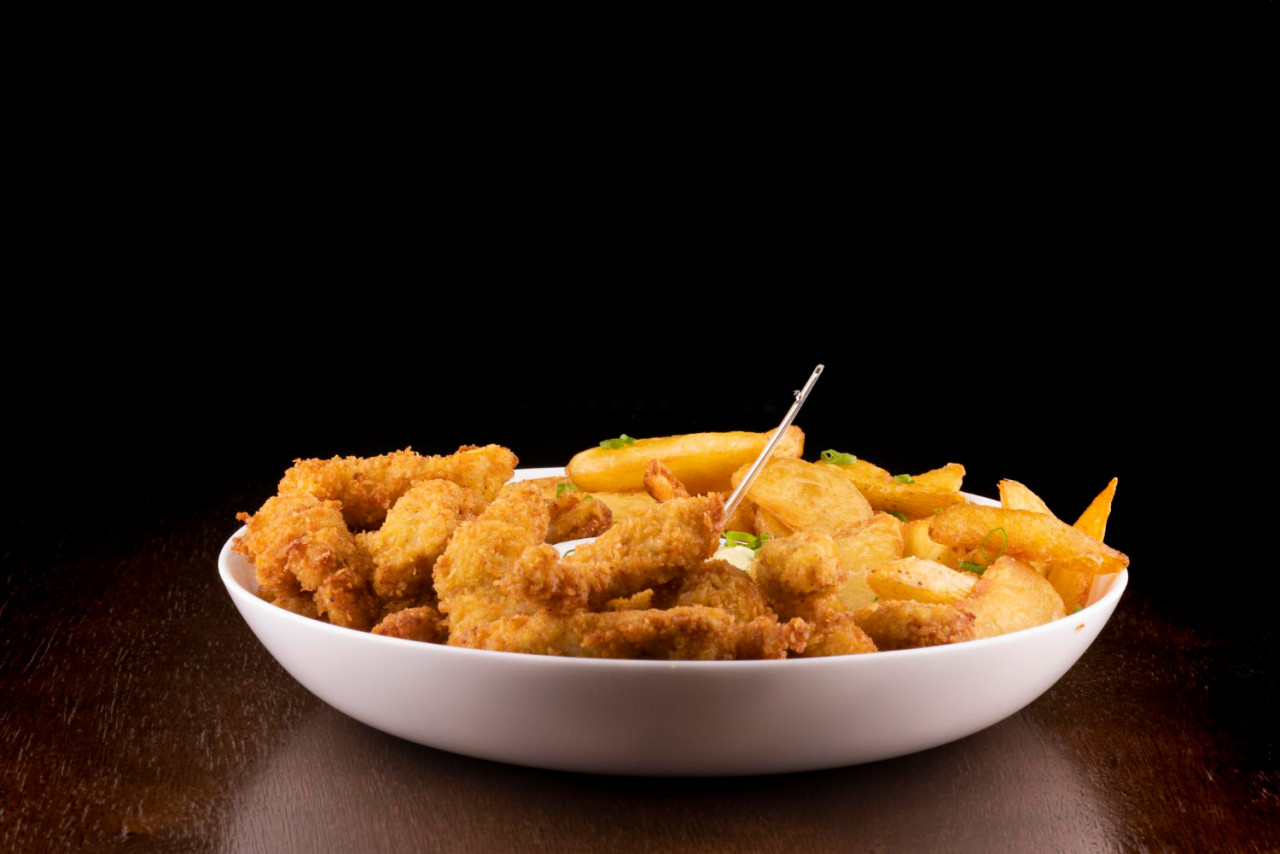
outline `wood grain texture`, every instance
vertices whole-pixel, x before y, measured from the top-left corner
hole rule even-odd
[[[1280,851],[1280,779],[1275,756],[1276,630],[1203,605],[1195,594],[1145,584],[1137,567],[1132,586],[1097,643],[1065,678],[1026,710],[970,738],[916,755],[853,768],[773,777],[726,779],[628,779],[547,772],[470,759],[415,745],[363,726],[320,703],[280,669],[243,624],[216,576],[216,552],[235,528],[234,511],[255,508],[272,486],[270,478],[230,473],[237,488],[196,490],[182,503],[159,496],[93,514],[16,516],[7,523],[0,607],[0,851],[248,852],[305,851],[868,851]]]

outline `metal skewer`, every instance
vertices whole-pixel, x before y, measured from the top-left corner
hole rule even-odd
[[[725,517],[730,516],[741,502],[767,461],[769,460],[787,428],[791,425],[825,367],[819,363],[801,390],[794,391],[795,401],[788,411],[772,437],[761,452],[746,475],[725,503]]]

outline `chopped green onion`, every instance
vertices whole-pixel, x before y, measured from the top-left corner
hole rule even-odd
[[[836,451],[832,449],[828,449],[821,452],[821,460],[826,463],[837,465],[853,465],[858,461],[855,455]]]
[[[942,509],[941,507],[937,507],[933,512],[935,516],[940,514]]]
[[[873,601],[878,601],[879,596],[875,596],[873,599]]]
[[[575,547],[568,549],[564,554],[565,558],[566,557],[576,551],[576,547]]]
[[[1078,605],[1076,605],[1073,611],[1073,613],[1078,612],[1082,610],[1082,606]]]
[[[1007,533],[1003,527],[998,527],[991,530],[983,541],[981,548],[982,557],[990,563],[993,562],[1001,556],[1007,548],[1008,542],[1008,537]],[[1004,542],[999,552],[993,557],[989,557],[986,552],[988,542],[992,535],[998,531],[1004,536]]]
[[[763,539],[767,538],[767,534],[761,539],[747,532],[735,531],[724,531],[725,547],[745,546],[754,550],[758,550],[763,543]]]
[[[565,491],[579,491],[579,488],[571,482],[562,482],[557,484],[556,493],[557,500]]]
[[[618,438],[602,440],[599,444],[601,448],[609,450],[616,450],[628,445],[634,444],[636,440],[624,433]]]
[[[909,520],[905,513],[899,511],[893,510],[889,510],[888,513],[899,519],[902,523],[907,523]]]
[[[893,476],[894,480],[900,483],[907,484],[914,484],[914,480],[910,474],[901,474]]]
[[[981,575],[987,567],[986,565],[968,562],[969,561],[960,561],[960,568],[963,570],[975,573]]]

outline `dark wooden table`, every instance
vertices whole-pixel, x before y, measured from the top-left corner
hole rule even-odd
[[[1229,596],[1214,588],[1231,569],[1216,560],[1224,539],[1255,536],[1225,517],[1189,546],[1163,551],[1138,523],[1141,490],[1121,491],[1117,504],[1117,543],[1134,558],[1132,582],[1111,623],[1073,671],[1024,711],[970,738],[912,756],[844,769],[757,778],[707,779],[610,778],[541,771],[467,758],[412,744],[357,723],[316,700],[280,668],[245,627],[216,575],[216,553],[237,526],[233,513],[258,507],[292,455],[333,452],[328,435],[293,442],[279,426],[259,454],[247,438],[220,453],[208,443],[190,453],[182,417],[208,419],[193,396],[171,421],[172,436],[154,428],[84,479],[39,487],[37,458],[11,483],[0,582],[0,851],[976,851],[1280,851],[1280,779],[1275,752],[1277,634],[1262,589],[1245,585]],[[562,462],[581,437],[569,435],[520,452],[531,465]],[[405,444],[401,436],[374,432],[348,451],[365,453]],[[421,450],[448,450],[452,434],[441,434]],[[1105,482],[1090,471],[1089,496]]]

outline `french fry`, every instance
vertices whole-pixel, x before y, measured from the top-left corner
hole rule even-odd
[[[958,490],[933,485],[928,482],[922,485],[917,479],[915,483],[903,483],[896,480],[883,470],[859,460],[853,465],[843,465],[824,463],[818,464],[839,473],[855,485],[875,510],[900,512],[912,519],[929,517],[939,508],[965,504],[967,500]],[[934,477],[931,481],[948,483],[954,481],[954,470]]]
[[[921,602],[947,604],[957,602],[971,593],[979,578],[973,573],[954,570],[938,563],[913,557],[908,557],[873,567],[867,574],[867,583],[877,596],[884,600],[908,599]]]
[[[1074,526],[1100,542],[1104,541],[1107,522],[1118,483],[1118,478],[1112,478],[1106,488],[1095,498],[1077,521]]]
[[[1009,509],[1028,510],[1053,515],[1045,502],[1027,487],[1019,482],[1003,478],[998,485],[999,494],[1002,506]]]
[[[760,454],[772,435],[771,431],[767,433],[736,432],[716,433],[698,433],[636,440],[631,444],[615,449],[591,448],[575,455],[566,466],[566,473],[578,487],[590,492],[619,492],[644,490],[644,470],[650,460],[661,460],[692,494],[703,494],[713,491],[729,491],[732,474],[743,465],[751,463]],[[774,452],[774,458],[797,458],[803,453],[803,432],[794,425],[788,428]]]
[[[940,563],[952,569],[959,569],[959,565],[966,553],[963,548],[946,546],[929,538],[929,519],[917,519],[902,525],[903,557],[915,557]]]
[[[925,472],[914,476],[915,485],[950,491],[959,491],[962,487],[963,481],[966,471],[962,465],[954,463],[949,463],[943,467]]]
[[[944,509],[930,521],[929,537],[940,543],[972,549],[986,549],[988,560],[1000,553],[1025,560],[1050,563],[1055,567],[1091,574],[1108,574],[1118,572],[1128,566],[1129,560],[1124,554],[1067,525],[1052,515],[1034,511],[1000,508],[977,505],[964,505]],[[998,529],[1003,529],[1004,537],[991,537]]]

